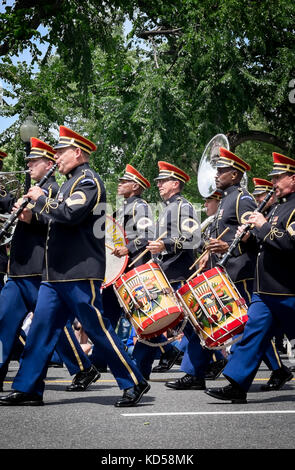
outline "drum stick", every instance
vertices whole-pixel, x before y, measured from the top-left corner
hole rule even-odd
[[[127,266],[130,267],[134,264],[146,254],[149,250],[147,249],[145,249],[138,257],[133,260],[134,261]],[[167,232],[167,231],[163,233],[154,241],[157,242],[159,241],[166,236]]]
[[[111,246],[107,244],[105,244],[106,248],[111,249],[109,250],[114,250],[114,247]]]
[[[200,256],[200,257],[196,259],[194,263],[193,263],[189,269],[191,270],[209,251],[207,248]],[[221,239],[225,234],[226,233],[228,232],[229,228],[228,226],[217,238],[217,240]],[[199,272],[199,270],[193,274],[193,276]],[[189,280],[193,277],[191,276],[188,280]]]

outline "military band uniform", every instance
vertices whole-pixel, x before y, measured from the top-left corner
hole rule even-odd
[[[246,220],[247,215],[256,209],[257,205],[252,195],[245,189],[235,186],[230,186],[224,193],[217,218],[217,236],[227,227],[231,228],[225,235],[223,239],[230,245],[234,239],[237,227]],[[241,296],[245,299],[248,307],[250,303],[253,290],[254,272],[256,261],[256,253],[252,252],[243,252],[238,248],[233,256],[229,260],[225,267],[226,271],[238,290]],[[272,340],[265,352],[263,360],[270,370],[278,370],[283,366],[278,352]],[[237,342],[232,348],[232,354],[235,350]],[[235,214],[239,214],[237,218]]]
[[[240,220],[244,213],[254,210],[256,206],[255,202],[247,191],[235,185],[224,191],[216,216],[215,223],[211,228],[212,232],[212,236],[215,231],[215,239],[229,226],[229,230],[222,239],[230,245],[234,238],[237,227],[240,223],[237,219],[237,213]],[[211,351],[202,347],[199,337],[194,333],[190,337],[184,357],[180,368],[188,375],[196,378],[195,387],[198,381],[203,389],[205,387],[204,379],[212,356]],[[253,271],[254,261],[248,253],[236,253],[236,256],[232,258],[226,268],[228,274],[231,279],[236,285],[242,297],[250,302],[253,279]],[[210,258],[211,263],[216,263],[218,257],[212,254]],[[214,262],[212,258],[216,258]]]
[[[223,191],[217,190],[212,193],[212,194],[205,198],[205,207],[211,203],[215,203],[214,208],[216,211],[208,216],[210,217],[209,222],[202,231],[202,237],[201,244],[196,252],[201,256],[206,250],[207,243],[209,242],[210,238],[217,238],[218,234],[217,227],[217,221],[218,207],[223,195]],[[210,379],[212,380],[218,377],[225,366],[227,361],[226,358],[226,353],[219,350],[210,351],[211,356],[210,363],[206,372],[206,379]],[[208,261],[206,265],[206,270],[211,269],[215,267],[218,260],[217,254],[211,253],[210,252]],[[206,219],[204,222],[206,223]],[[187,339],[186,344],[187,346]]]
[[[190,275],[189,267],[194,263],[194,252],[200,244],[201,238],[201,231],[198,217],[191,203],[179,192],[164,200],[163,210],[159,217],[156,227],[155,241],[163,234],[167,232],[162,240],[166,249],[160,254],[154,258],[156,263],[160,266],[175,292]],[[149,376],[153,362],[156,357],[157,349],[137,341],[133,351],[133,356],[136,363],[144,373],[145,376]],[[158,162],[159,170],[159,174],[155,181],[173,178],[184,183],[189,180],[189,176],[177,167],[166,162]],[[189,336],[192,332],[188,323],[184,329],[185,334]],[[158,343],[160,339],[157,337],[151,341]]]
[[[7,272],[8,258],[6,246],[4,244],[0,245],[0,292],[4,285],[5,279]],[[0,187],[0,198],[5,201],[5,206],[10,205],[9,202],[12,198],[12,195],[8,194],[6,190],[5,186],[1,184]],[[3,164],[4,159],[6,158],[8,154],[6,152],[0,151],[0,170],[2,170]],[[1,239],[0,242],[1,244]]]
[[[210,228],[215,231],[216,238],[228,228],[222,239],[229,247],[235,238],[236,231],[242,220],[257,207],[256,203],[252,195],[233,180],[228,180],[222,189],[223,193],[214,222],[216,226]],[[210,350],[202,347],[199,337],[195,332],[190,336],[182,362],[181,368],[186,374],[184,377],[176,381],[166,383],[166,387],[178,389],[190,388],[199,389],[205,389],[205,379],[212,355]],[[253,287],[255,256],[253,252],[243,252],[237,249],[229,260],[226,266],[226,271],[241,295],[249,306]],[[240,158],[225,149],[220,148],[220,159],[216,162],[217,168],[239,169],[241,172],[248,171],[250,167]],[[281,363],[278,355],[274,354],[273,345],[268,349],[265,360],[269,368],[273,370],[281,368]],[[211,263],[218,262],[219,254],[211,254]]]
[[[2,361],[0,369],[0,382],[1,386],[6,375],[9,363],[19,339],[23,347],[24,341],[23,336],[20,338],[22,324],[27,314],[34,311],[36,305],[39,287],[41,282],[44,259],[44,250],[47,230],[47,226],[33,217],[30,224],[18,220],[12,237],[9,263],[8,268],[8,278],[2,290],[0,300],[0,337],[3,347]],[[67,367],[71,375],[91,367],[91,362],[84,353],[79,344],[69,321],[62,332],[56,346],[56,351]],[[49,159],[52,148],[38,139],[32,138],[32,150],[27,159],[39,158],[37,149],[46,151]],[[46,182],[42,188],[46,197],[51,198],[56,195],[59,186],[52,175]],[[14,203],[14,198],[9,194],[3,194],[3,198],[0,197],[0,210],[10,213]]]
[[[154,224],[152,212],[150,206],[141,196],[142,191],[150,187],[149,181],[131,165],[127,163],[123,176],[119,178],[119,184],[124,181],[138,183],[140,190],[140,194],[132,195],[128,197],[124,197],[123,203],[113,215],[113,217],[120,226],[124,229],[126,245],[128,252],[128,265],[132,263],[145,249],[149,240],[153,239],[154,231]],[[109,319],[115,330],[123,313],[122,309],[115,294],[113,284],[102,290],[102,298],[104,315]],[[93,364],[100,369],[105,369],[107,366],[107,358],[102,356],[97,346],[94,346],[93,351],[91,356]],[[148,253],[135,263],[130,269],[145,263],[150,260],[150,254]]]
[[[229,381],[231,385],[216,389],[209,389],[205,392],[218,399],[229,400],[235,403],[246,403],[246,396],[261,362],[264,353],[270,340],[275,333],[277,325],[284,330],[289,339],[293,339],[295,335],[295,323],[294,319],[295,305],[295,290],[293,274],[293,268],[295,261],[295,183],[294,179],[295,171],[295,160],[273,152],[273,169],[272,174],[275,186],[275,177],[282,175],[286,178],[292,178],[292,188],[282,193],[282,185],[278,187],[279,195],[279,202],[268,221],[263,220],[259,225],[255,225],[257,215],[249,219],[255,226],[255,230],[251,234],[249,240],[245,242],[245,249],[255,243],[258,247],[258,254],[256,264],[254,286],[252,300],[249,310],[249,319],[246,324],[242,339],[239,343],[232,358],[224,370],[224,375]],[[291,373],[285,375],[285,382],[293,378]],[[279,186],[277,178],[276,182]]]
[[[8,259],[6,247],[5,245],[1,245],[0,248],[0,292],[4,284],[5,280],[5,276],[7,272]]]
[[[83,326],[86,333],[94,344],[98,344],[102,351],[107,356],[110,368],[120,388],[124,390],[123,397],[116,402],[116,406],[132,406],[138,402],[144,393],[150,388],[134,365],[114,331],[108,319],[103,316],[100,290],[105,273],[105,240],[104,235],[106,200],[105,188],[100,177],[89,165],[88,160],[90,153],[96,149],[95,144],[65,126],[61,126],[56,158],[59,168],[67,178],[54,199],[41,195],[38,188],[31,188],[27,196],[36,201],[33,212],[46,218],[49,224],[45,252],[45,264],[43,272],[43,280],[40,287],[32,325],[24,350],[20,367],[13,383],[14,392],[1,401],[1,405],[43,404],[44,380],[47,372],[48,362],[57,342],[58,338],[68,319],[69,308]]]

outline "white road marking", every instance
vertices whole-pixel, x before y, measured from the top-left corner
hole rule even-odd
[[[148,417],[159,416],[169,416],[202,415],[243,415],[272,414],[290,414],[295,413],[295,410],[273,410],[271,411],[219,411],[213,412],[215,411],[201,412],[169,412],[163,413],[165,412],[145,413],[122,413],[122,416],[129,417],[140,417],[144,416]]]

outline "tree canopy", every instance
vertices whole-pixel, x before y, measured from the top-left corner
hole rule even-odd
[[[193,177],[186,191],[192,198],[198,200],[195,174],[206,143],[218,132],[228,135],[232,150],[252,165],[251,176],[265,177],[272,164],[271,152],[275,150],[294,157],[295,144],[293,127],[295,103],[290,100],[290,81],[295,78],[295,6],[293,0],[271,0],[267,2],[246,0],[182,0],[162,1],[120,0],[79,2],[74,0],[17,1],[1,14],[0,53],[2,59],[0,63],[1,76],[4,84],[2,114],[8,116],[19,115],[19,120],[1,135],[0,145],[19,157],[7,161],[17,167],[22,167],[22,156],[16,152],[21,146],[18,135],[18,124],[29,114],[33,114],[40,128],[40,137],[47,141],[51,140],[50,130],[62,123],[88,136],[99,145],[94,157],[95,166],[108,181],[117,181],[117,176],[128,162],[134,165],[150,179],[157,173],[157,161],[164,160],[174,163],[190,173]],[[33,63],[14,63],[12,57],[29,46]],[[124,23],[127,17],[133,27],[126,40],[124,36]],[[46,44],[47,51],[40,56],[42,43]],[[9,98],[13,100],[13,104],[8,105]]]

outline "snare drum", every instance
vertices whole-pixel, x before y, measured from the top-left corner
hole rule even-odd
[[[120,304],[123,308],[134,327],[139,338],[148,339],[158,336],[169,328],[175,327],[184,317],[184,313],[177,296],[160,267],[155,262],[149,262],[133,269],[120,277],[115,284],[114,288]]]
[[[245,300],[240,295],[237,289],[227,275],[223,268],[219,267],[215,267],[194,278],[178,290],[177,293],[187,311],[190,322],[195,328],[200,338],[202,345],[210,349],[222,349],[235,341],[234,337],[242,332],[247,321],[247,306]]]

